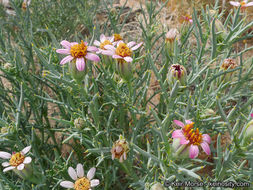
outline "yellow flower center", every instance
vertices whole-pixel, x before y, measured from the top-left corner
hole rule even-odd
[[[85,56],[87,53],[87,47],[84,43],[82,40],[80,44],[73,45],[71,48],[70,52],[72,56],[72,57],[76,58],[80,58]]]
[[[241,2],[240,3],[241,7],[245,6],[247,4],[243,1]]]
[[[132,52],[132,50],[124,43],[120,43],[118,47],[116,49],[115,53],[120,56],[123,57],[131,56]]]
[[[15,167],[19,165],[24,162],[25,157],[22,153],[18,152],[18,153],[12,155],[12,156],[9,162],[11,166],[15,166]]]
[[[183,129],[184,135],[186,138],[186,139],[190,141],[190,144],[196,145],[200,145],[200,144],[202,141],[202,135],[203,134],[199,133],[199,129],[197,128],[195,131],[193,128],[194,122],[193,122],[190,124],[185,125]]]
[[[104,42],[100,44],[100,48],[104,50],[105,50],[104,46],[107,45],[112,45],[112,44],[109,40],[105,40]]]
[[[114,42],[118,41],[123,40],[123,39],[120,34],[114,34]]]
[[[89,190],[90,188],[90,180],[86,179],[88,178],[82,177],[84,178],[81,178],[75,181],[74,188],[76,190]]]

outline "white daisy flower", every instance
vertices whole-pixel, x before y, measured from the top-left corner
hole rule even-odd
[[[14,151],[12,154],[11,154],[7,152],[0,151],[0,158],[4,159],[8,159],[10,161],[8,162],[4,162],[3,161],[2,166],[6,168],[2,171],[5,172],[6,172],[10,170],[16,169],[20,171],[24,169],[25,168],[25,164],[27,164],[31,163],[32,159],[31,157],[26,157],[25,155],[30,151],[31,147],[32,146],[27,146],[20,152],[15,153]]]
[[[89,170],[87,174],[87,177],[84,177],[84,172],[82,164],[78,163],[80,164],[77,164],[76,171],[74,168],[70,167],[68,169],[68,173],[71,178],[75,181],[74,183],[70,181],[63,181],[59,184],[63,187],[66,188],[71,188],[77,190],[92,190],[90,189],[96,186],[99,185],[99,180],[97,179],[93,179],[93,178],[95,174],[96,168],[94,168],[94,167]]]

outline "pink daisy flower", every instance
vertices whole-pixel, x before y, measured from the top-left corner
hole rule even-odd
[[[99,49],[93,46],[88,46],[88,43],[86,42],[81,41],[80,45],[76,42],[71,42],[71,43],[65,40],[64,39],[61,43],[61,44],[65,49],[57,49],[56,51],[57,53],[67,55],[66,57],[61,60],[60,64],[64,64],[73,60],[76,62],[76,67],[78,71],[83,71],[85,68],[86,61],[89,60],[97,62],[101,61],[100,60],[99,56],[95,54],[91,53],[92,52],[97,52],[98,50]]]
[[[248,0],[243,0],[245,1],[238,2],[234,1],[230,1],[229,3],[234,6],[237,7],[241,6],[241,9],[244,9],[250,6],[253,6],[253,2],[248,3],[247,4]]]
[[[94,45],[98,46],[99,47],[97,52],[95,53],[106,55],[112,56],[112,55],[111,51],[107,50],[106,50],[104,46],[107,45],[113,45],[113,46],[115,45],[114,41],[114,37],[107,37],[103,34],[101,34],[100,37],[100,41],[96,40],[94,41]]]
[[[192,160],[193,159],[197,157],[199,153],[199,149],[198,146],[200,145],[204,151],[207,155],[210,155],[211,151],[210,150],[209,144],[211,143],[211,139],[209,135],[200,133],[198,127],[195,131],[193,128],[194,122],[190,121],[191,120],[186,120],[186,125],[180,121],[176,120],[174,120],[174,123],[182,128],[182,129],[174,131],[172,134],[172,138],[176,139],[180,139],[180,144],[189,146],[189,156]]]
[[[136,45],[136,42],[132,41],[128,43],[127,44],[122,41],[118,41],[120,42],[117,42],[117,47],[115,47],[112,45],[107,45],[103,46],[106,47],[104,48],[111,51],[112,58],[116,59],[120,62],[132,62],[133,60],[131,56],[132,56],[133,51],[138,49],[143,43],[140,43]]]

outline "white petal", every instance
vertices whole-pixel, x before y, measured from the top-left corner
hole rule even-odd
[[[63,187],[66,188],[74,188],[74,183],[69,181],[63,181],[59,184]]]
[[[103,47],[107,50],[110,50],[114,52],[115,52],[116,48],[114,46],[110,45],[106,45]]]
[[[239,7],[240,5],[240,3],[239,2],[231,1],[229,3],[234,6],[235,6]]]
[[[131,48],[132,51],[133,49],[133,51],[137,49],[141,46],[142,46],[143,42],[140,43]]]
[[[124,60],[127,62],[132,62],[134,60],[132,58],[128,56],[129,57],[124,57]]]
[[[17,167],[18,170],[23,170],[25,165],[23,163],[19,165]]]
[[[127,42],[127,46],[130,48],[135,45],[136,45],[136,42],[132,41],[128,43]]]
[[[100,46],[101,43],[99,41],[95,40],[94,43],[94,45],[99,46]]]
[[[95,169],[94,167],[90,169],[87,174],[87,178],[90,180],[94,177],[96,169],[96,167]]]
[[[245,7],[253,6],[253,2],[251,2],[247,4],[246,3]]]
[[[23,162],[24,164],[28,164],[31,163],[32,159],[31,157],[26,157]]]
[[[32,146],[28,146],[24,148],[21,152],[22,154],[26,154],[30,151],[31,147]]]
[[[100,37],[100,42],[103,43],[106,39],[105,35],[103,34],[101,34]]]
[[[75,168],[70,167],[68,169],[68,173],[69,175],[73,180],[77,180],[77,175],[75,170],[73,169]]]
[[[15,168],[14,166],[11,166],[6,168],[2,171],[5,172],[6,172]]]
[[[10,159],[11,158],[11,154],[6,152],[0,151],[0,158],[5,159]]]
[[[4,167],[10,166],[10,163],[8,162],[3,162],[2,165]]]
[[[80,164],[77,164],[77,169],[76,167],[77,172],[77,176],[80,178],[84,177],[84,172],[82,164],[78,163]]]
[[[90,181],[91,185],[91,187],[95,187],[95,186],[99,185],[99,180],[97,179],[92,180]]]

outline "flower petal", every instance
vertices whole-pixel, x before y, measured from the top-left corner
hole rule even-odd
[[[87,51],[94,52],[98,51],[98,48],[94,46],[88,46],[87,49]]]
[[[192,160],[193,159],[197,157],[199,153],[199,149],[197,145],[191,145],[189,151],[189,156]]]
[[[253,119],[253,113],[252,113],[250,115]]]
[[[11,154],[6,152],[0,151],[0,158],[5,159],[10,159],[11,158]]]
[[[191,120],[185,120],[186,124],[189,124],[193,123]]]
[[[84,58],[77,58],[76,61],[76,67],[78,71],[83,71],[85,67],[85,62]]]
[[[211,151],[210,152],[210,148],[207,142],[203,142],[200,144],[202,148],[207,155],[210,155]]]
[[[128,43],[127,42],[127,46],[130,48],[135,45],[136,45],[136,42],[132,41]]]
[[[207,134],[203,134],[202,137],[203,140],[209,144],[211,143],[211,137]]]
[[[31,163],[32,159],[31,157],[26,157],[23,162],[24,164],[28,164]]]
[[[172,134],[172,138],[180,138],[184,137],[184,135],[182,131],[183,130],[175,130]]]
[[[180,140],[180,144],[187,144],[191,141],[188,140],[187,141],[185,137],[181,137]]]
[[[99,185],[99,180],[98,179],[94,179],[90,181],[91,185],[91,187],[95,187],[95,186]]]
[[[72,48],[71,47],[71,43],[65,40],[63,40],[63,42],[62,40],[60,44],[65,48],[68,49]]]
[[[17,166],[18,171],[19,170],[23,170],[25,165],[22,163],[21,164]]]
[[[97,46],[100,46],[101,43],[97,40],[95,40],[93,44]]]
[[[59,184],[63,187],[66,188],[74,188],[74,183],[70,181],[63,181]]]
[[[245,7],[253,6],[253,2],[250,2],[246,4]]]
[[[112,156],[112,160],[116,159],[115,158],[115,153],[113,151]]]
[[[10,166],[10,163],[8,162],[3,162],[2,165],[4,167]]]
[[[7,171],[15,169],[15,167],[13,166],[11,166],[6,168],[2,171],[4,172],[8,172]]]
[[[107,50],[110,50],[114,52],[115,52],[116,48],[114,46],[110,45],[106,45],[103,47]]]
[[[124,57],[124,60],[127,62],[132,62],[134,60],[132,58],[128,56],[129,57]]]
[[[100,52],[104,55],[112,56],[114,53],[112,51],[108,50],[100,50]]]
[[[140,43],[131,48],[131,50],[134,50],[132,51],[136,50],[141,46],[142,46],[143,42]]]
[[[82,164],[78,163],[80,164],[77,164],[77,169],[76,167],[77,172],[77,176],[80,178],[84,177],[84,170]]]
[[[112,55],[112,58],[117,59],[121,59],[124,58],[118,55]]]
[[[231,1],[229,3],[234,6],[239,7],[240,5],[240,3],[239,2]]]
[[[77,180],[77,174],[74,168],[70,167],[68,169],[68,173],[69,175],[73,180]]]
[[[103,43],[106,39],[105,35],[103,34],[101,34],[100,37],[100,42]]]
[[[21,153],[25,155],[26,154],[30,151],[31,147],[32,146],[28,146],[24,148],[21,152]]]
[[[85,57],[87,59],[92,61],[99,62],[100,60],[99,56],[95,54],[91,53],[87,53]]]
[[[72,59],[73,61],[73,57],[69,55],[70,56],[67,56],[61,60],[60,64],[62,65],[66,63],[71,61]]]
[[[66,55],[70,54],[70,50],[68,49],[57,49],[56,52],[60,54],[66,54],[64,55],[68,54]]]
[[[173,120],[173,122],[177,125],[181,127],[184,127],[185,126],[184,123],[180,122],[182,121],[177,120]]]
[[[94,167],[90,169],[87,174],[87,178],[90,180],[94,177],[96,169],[96,167],[95,169]]]

